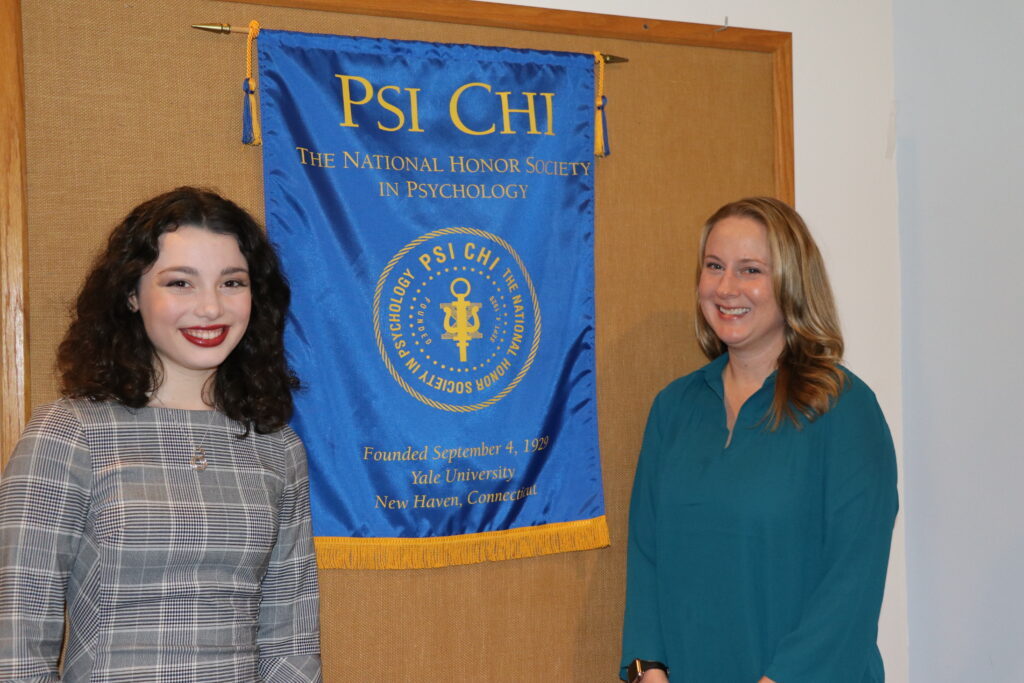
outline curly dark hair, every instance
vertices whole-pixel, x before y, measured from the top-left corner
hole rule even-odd
[[[129,307],[129,298],[136,290],[141,276],[158,258],[160,236],[184,226],[193,226],[235,237],[249,268],[252,306],[248,328],[237,346],[217,369],[207,398],[217,409],[259,433],[269,433],[284,427],[293,412],[292,392],[300,383],[286,362],[283,338],[285,318],[290,300],[290,289],[274,250],[261,226],[243,208],[209,190],[183,186],[144,202],[132,210],[111,233],[105,250],[97,257],[76,301],[71,323],[58,351],[57,362],[63,396],[116,401],[130,407],[144,407],[161,382],[161,370],[141,317]]]

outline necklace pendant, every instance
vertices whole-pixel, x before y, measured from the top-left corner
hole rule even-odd
[[[202,448],[197,448],[197,453],[190,458],[190,465],[193,470],[202,471],[206,469],[208,465],[208,461],[205,452]]]

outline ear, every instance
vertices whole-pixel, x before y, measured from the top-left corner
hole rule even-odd
[[[138,304],[137,293],[133,291],[129,294],[127,303],[129,310],[133,313],[138,312],[139,308]]]

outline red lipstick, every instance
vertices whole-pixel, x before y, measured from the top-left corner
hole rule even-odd
[[[222,343],[227,337],[229,326],[225,325],[213,325],[213,326],[181,328],[180,331],[186,340],[193,344],[203,347],[215,347]]]

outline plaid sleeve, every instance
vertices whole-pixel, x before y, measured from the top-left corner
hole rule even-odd
[[[39,408],[29,423],[10,460],[0,481],[0,680],[39,683],[57,680],[57,664],[63,637],[65,594],[68,577],[86,523],[92,478],[89,452],[80,422],[60,402]]]
[[[260,622],[258,640],[260,655],[259,669],[262,680],[272,683],[303,683],[321,680],[319,637],[319,599],[316,562],[312,538],[306,457],[304,447],[294,432],[286,428],[286,480],[279,504],[279,526],[277,539],[261,589]]]

